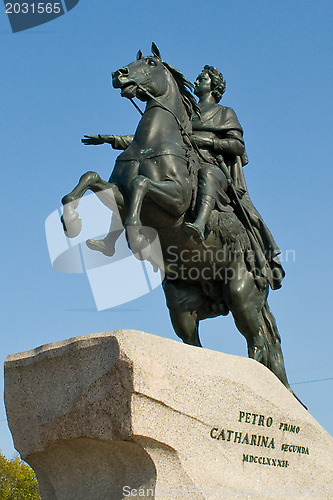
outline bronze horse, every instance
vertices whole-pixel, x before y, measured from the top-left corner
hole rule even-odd
[[[118,156],[114,169],[108,182],[103,181],[96,172],[87,172],[81,177],[77,186],[62,200],[64,207],[62,220],[67,236],[74,237],[81,231],[81,222],[76,211],[80,199],[89,188],[112,210],[116,202],[125,230],[130,249],[144,258],[153,258],[149,254],[150,235],[145,228],[150,227],[157,231],[163,254],[165,277],[163,285],[172,323],[176,333],[185,343],[201,347],[198,330],[200,320],[232,313],[236,326],[246,339],[249,356],[267,366],[292,393],[287,378],[276,323],[267,303],[269,284],[263,277],[256,276],[249,264],[251,245],[247,231],[232,209],[224,211],[213,210],[209,223],[209,236],[202,242],[189,237],[184,230],[184,222],[193,221],[193,210],[197,179],[196,175],[200,166],[198,153],[193,147],[190,140],[192,115],[196,110],[196,102],[189,90],[190,84],[180,72],[161,59],[158,49],[153,45],[153,56],[143,57],[140,50],[135,61],[113,73],[113,87],[121,89],[121,95],[130,99],[136,97],[145,102],[146,106],[130,146]]]

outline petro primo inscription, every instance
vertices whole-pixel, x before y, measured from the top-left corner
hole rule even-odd
[[[301,455],[310,455],[309,447],[302,444],[297,444],[279,443],[280,439],[285,441],[285,433],[301,434],[301,427],[292,423],[277,421],[275,422],[272,416],[268,416],[258,413],[248,412],[241,410],[238,413],[237,423],[246,424],[252,426],[261,427],[261,432],[248,432],[248,429],[237,430],[220,427],[213,427],[210,432],[210,437],[216,441],[225,442],[229,442],[233,444],[239,444],[274,450],[280,450],[285,453],[293,453]],[[266,457],[253,454],[243,453],[242,462],[256,464],[264,466],[266,465],[270,466],[287,468],[290,464],[287,460],[277,457]],[[274,431],[275,435],[265,435],[265,430],[270,434]]]

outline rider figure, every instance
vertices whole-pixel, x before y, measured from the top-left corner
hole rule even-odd
[[[185,222],[184,229],[194,237],[201,240],[205,240],[205,229],[211,213],[215,206],[220,210],[225,211],[230,210],[230,204],[233,203],[236,214],[251,233],[254,237],[250,237],[252,246],[256,248],[256,253],[261,252],[267,264],[265,273],[272,289],[280,288],[284,272],[278,257],[280,251],[262,218],[253,205],[248,193],[243,173],[243,168],[248,162],[243,139],[243,130],[234,111],[230,108],[218,104],[225,90],[226,84],[221,73],[214,67],[206,65],[195,81],[194,93],[199,98],[200,118],[194,114],[192,121],[192,140],[200,152],[200,168],[198,174],[198,186],[196,202],[196,218],[194,222]],[[89,248],[100,251],[107,255],[113,255],[115,242],[121,232],[119,228],[119,221],[115,220],[111,225],[109,234],[102,240],[88,240],[87,244]],[[85,145],[109,143],[115,149],[126,150],[134,136],[97,135],[99,136],[86,136],[82,141]],[[228,189],[228,182],[226,172],[233,185],[234,191]],[[235,191],[238,198],[238,210],[233,197]],[[222,172],[221,163],[226,168]]]
[[[243,139],[243,130],[234,111],[230,108],[218,104],[225,90],[226,84],[221,73],[214,67],[206,65],[196,80],[194,92],[199,99],[199,106],[201,113],[201,118],[194,116],[192,120],[193,132],[192,139],[199,149],[201,154],[201,167],[198,173],[198,189],[196,205],[196,220],[192,223],[185,223],[185,230],[197,238],[205,240],[205,229],[211,213],[215,205],[220,210],[227,210],[232,205],[236,214],[247,230],[255,256],[262,255],[261,262],[266,261],[265,268],[261,270],[268,280],[272,289],[280,288],[285,274],[278,257],[280,251],[266,225],[250,199],[243,174],[243,168],[248,162]],[[227,176],[232,185],[233,189],[228,188]]]
[[[226,193],[228,183],[225,173],[221,170],[219,162],[224,161],[229,163],[237,156],[242,157],[242,165],[247,163],[243,138],[243,131],[233,110],[227,107],[223,107],[218,104],[225,90],[226,84],[221,73],[216,68],[206,65],[195,81],[194,93],[199,99],[199,106],[201,113],[201,118],[194,116],[192,122],[193,133],[192,140],[200,150],[200,157],[201,167],[198,173],[198,189],[196,205],[197,217],[193,223],[185,223],[186,231],[196,238],[205,239],[205,228],[215,204],[221,210],[225,210],[230,205],[230,200]]]

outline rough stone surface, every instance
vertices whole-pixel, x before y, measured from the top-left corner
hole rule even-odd
[[[43,500],[118,500],[130,497],[163,499],[189,498],[194,499],[237,497],[253,499],[266,498],[333,498],[332,472],[333,468],[333,439],[297,401],[268,369],[253,360],[189,346],[142,332],[123,330],[73,338],[9,356],[5,364],[5,400],[9,424],[16,448],[37,473]]]

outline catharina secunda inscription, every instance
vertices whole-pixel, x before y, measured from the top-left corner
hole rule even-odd
[[[302,439],[302,429],[300,425],[289,422],[278,422],[275,418],[257,413],[248,412],[240,410],[235,419],[235,424],[233,430],[228,427],[220,426],[213,427],[210,431],[210,437],[218,442],[228,445],[243,445],[241,452],[240,459],[247,464],[252,464],[260,466],[266,466],[287,468],[294,465],[293,457],[301,455],[305,457],[310,455],[310,451],[309,446],[304,443]],[[268,456],[270,450],[275,450],[274,457]],[[277,451],[281,456],[276,456]],[[252,446],[249,453],[249,446]]]

